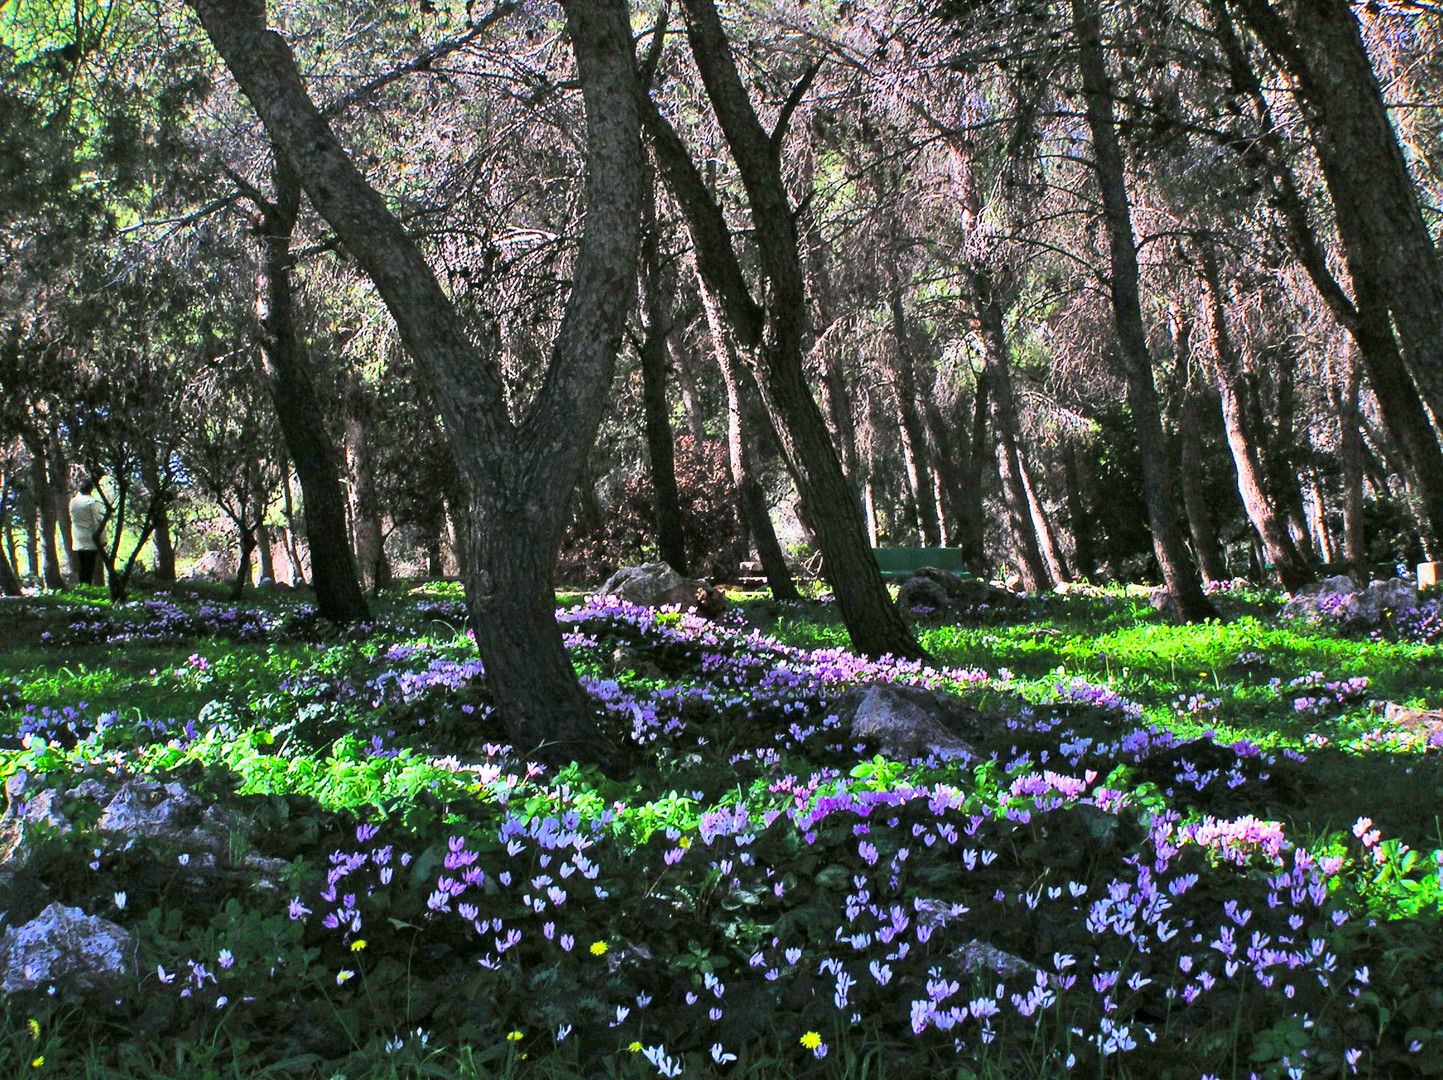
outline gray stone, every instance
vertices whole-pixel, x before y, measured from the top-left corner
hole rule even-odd
[[[122,927],[96,916],[88,916],[80,909],[52,903],[34,919],[17,928],[7,928],[0,940],[0,993],[13,993],[24,989],[67,981],[82,989],[92,989],[132,973],[135,965],[135,944],[131,935]]]
[[[162,784],[138,779],[131,779],[124,782],[109,801],[95,826],[98,832],[124,833],[137,836],[177,838],[191,834],[200,821],[202,810],[201,802],[178,784]]]
[[[610,577],[600,590],[600,596],[613,595],[634,604],[651,608],[677,606],[685,610],[696,610],[705,615],[715,616],[725,609],[727,602],[725,596],[717,589],[702,581],[684,577],[666,563],[659,562],[633,567],[623,567]]]
[[[1323,597],[1338,596],[1352,596],[1360,591],[1359,585],[1348,575],[1340,575],[1311,583],[1299,589],[1282,611],[1282,617],[1310,620],[1318,618],[1320,614],[1320,603]]]
[[[951,956],[968,975],[986,973],[999,978],[1026,978],[1035,980],[1041,969],[1030,962],[1008,953],[988,943],[973,938]]]
[[[216,551],[207,551],[189,567],[186,576],[188,580],[217,582],[228,580],[234,577],[236,572],[236,565],[227,553]]]
[[[897,599],[897,606],[907,613],[917,613],[919,609],[936,611],[949,609],[952,605],[951,599],[943,585],[928,578],[917,576],[906,581],[900,586]]]
[[[903,761],[934,756],[947,760],[955,759],[974,760],[979,756],[973,746],[963,735],[968,729],[979,730],[979,715],[950,694],[882,683],[872,683],[853,688],[838,703],[836,714],[847,726],[852,739],[873,741],[883,755],[893,760]]]
[[[1392,615],[1416,607],[1418,603],[1418,594],[1412,585],[1398,578],[1370,583],[1366,589],[1354,595],[1348,603],[1349,610],[1356,617],[1371,624],[1378,622],[1386,615]]]

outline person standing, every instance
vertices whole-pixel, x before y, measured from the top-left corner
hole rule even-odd
[[[109,516],[109,511],[101,500],[94,495],[95,482],[87,478],[79,484],[79,491],[69,504],[69,512],[72,525],[73,541],[78,563],[79,582],[88,584],[93,582],[104,526]]]

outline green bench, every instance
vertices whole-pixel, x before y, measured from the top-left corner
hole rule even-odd
[[[963,549],[952,547],[926,548],[914,547],[889,547],[885,548],[873,548],[873,554],[884,579],[893,580],[907,580],[923,567],[934,567],[965,578],[971,576],[967,571]]]

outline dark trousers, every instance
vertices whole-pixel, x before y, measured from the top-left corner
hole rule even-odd
[[[78,560],[79,572],[79,584],[93,584],[96,565],[99,554],[98,550],[88,550],[80,549],[75,552]]]

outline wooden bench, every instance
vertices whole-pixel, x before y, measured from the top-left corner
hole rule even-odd
[[[916,571],[925,567],[933,567],[966,578],[971,576],[967,569],[963,549],[952,547],[926,548],[913,547],[873,548],[873,554],[884,579],[891,580],[905,580],[915,575]]]

